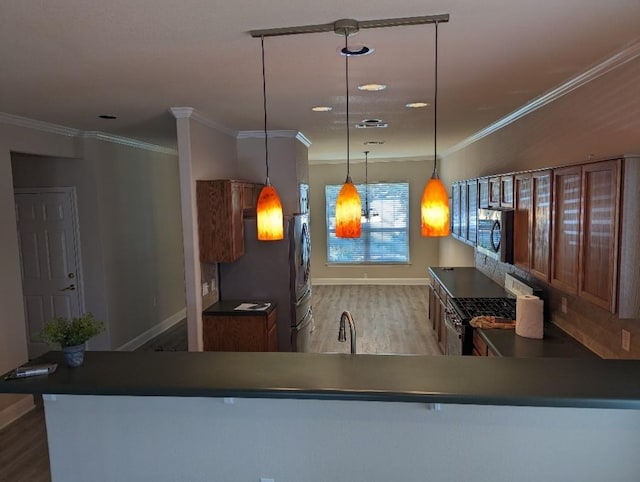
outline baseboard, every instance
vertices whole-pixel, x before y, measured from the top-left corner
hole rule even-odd
[[[427,285],[427,278],[312,278],[312,286],[315,285]]]
[[[0,411],[0,430],[27,413],[35,407],[34,401],[32,395],[26,395],[15,403]]]
[[[116,349],[118,351],[133,351],[176,324],[186,318],[186,308],[176,313],[128,342]]]

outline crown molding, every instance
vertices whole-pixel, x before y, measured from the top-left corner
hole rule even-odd
[[[42,121],[32,119],[2,112],[0,112],[0,122],[7,124],[13,125],[18,127],[22,127],[40,131],[50,133],[72,137],[78,137],[82,135],[82,131],[80,130]]]
[[[177,155],[177,150],[129,138],[105,133],[98,131],[84,131],[55,124],[0,112],[0,122],[16,126],[64,136],[86,139],[94,139],[145,150],[166,154]]]
[[[537,97],[525,105],[512,112],[448,149],[441,155],[444,158],[478,141],[515,122],[525,116],[559,99],[569,93],[614,70],[640,56],[640,40],[629,45],[625,48],[572,78]]]
[[[228,128],[212,120],[199,111],[191,107],[173,107],[169,109],[176,119],[189,118],[203,125],[233,137],[236,137],[237,131]]]
[[[87,139],[93,139],[112,143],[159,153],[171,155],[178,155],[178,151],[172,148],[168,148],[161,146],[137,140],[115,135],[105,133],[98,131],[83,131],[80,137]]]
[[[294,138],[300,142],[308,148],[312,143],[304,134],[299,131],[293,130],[270,130],[266,133],[268,138]],[[264,138],[264,130],[254,130],[250,131],[239,131],[236,136],[237,139]]]

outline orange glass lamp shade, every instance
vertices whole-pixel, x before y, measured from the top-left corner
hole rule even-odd
[[[441,237],[450,235],[449,204],[447,191],[442,181],[436,177],[432,177],[426,185],[423,194],[421,204],[421,232],[423,237]]]
[[[336,203],[336,237],[341,238],[359,238],[361,234],[361,201],[355,186],[349,178],[340,190]]]
[[[267,183],[261,190],[258,198],[256,212],[257,210],[257,222],[258,240],[268,241],[271,240],[283,240],[283,213],[281,201],[274,187]]]

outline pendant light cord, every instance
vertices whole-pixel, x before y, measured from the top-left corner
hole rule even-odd
[[[265,152],[266,176],[266,185],[270,185],[269,176],[269,166],[268,162],[269,158],[268,148],[267,133],[267,111],[266,88],[265,59],[264,42],[264,34],[261,38],[262,69],[263,91],[263,99],[264,121],[264,130]]]
[[[349,122],[350,124],[349,115],[349,70],[348,66],[349,62],[348,37],[348,33],[349,32],[345,31],[345,72],[346,94],[346,119],[347,127],[346,131],[347,147],[346,151],[347,153],[347,181],[351,180],[350,179],[350,135]]]
[[[435,23],[435,56],[434,79],[435,83],[434,92],[434,156],[434,168],[432,176],[434,178],[438,178],[437,169],[437,110],[438,88],[438,20]]]
[[[369,216],[368,197],[368,155],[370,151],[364,151],[365,155],[365,216],[368,220]]]

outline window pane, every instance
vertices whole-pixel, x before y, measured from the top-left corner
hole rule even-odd
[[[346,264],[379,263],[409,263],[409,257],[409,208],[408,183],[376,183],[367,185],[357,184],[356,187],[361,198],[363,214],[362,219],[362,233],[360,238],[354,239],[344,239],[335,237],[335,202],[342,185],[326,185],[325,190],[326,197],[327,229],[327,263]]]

